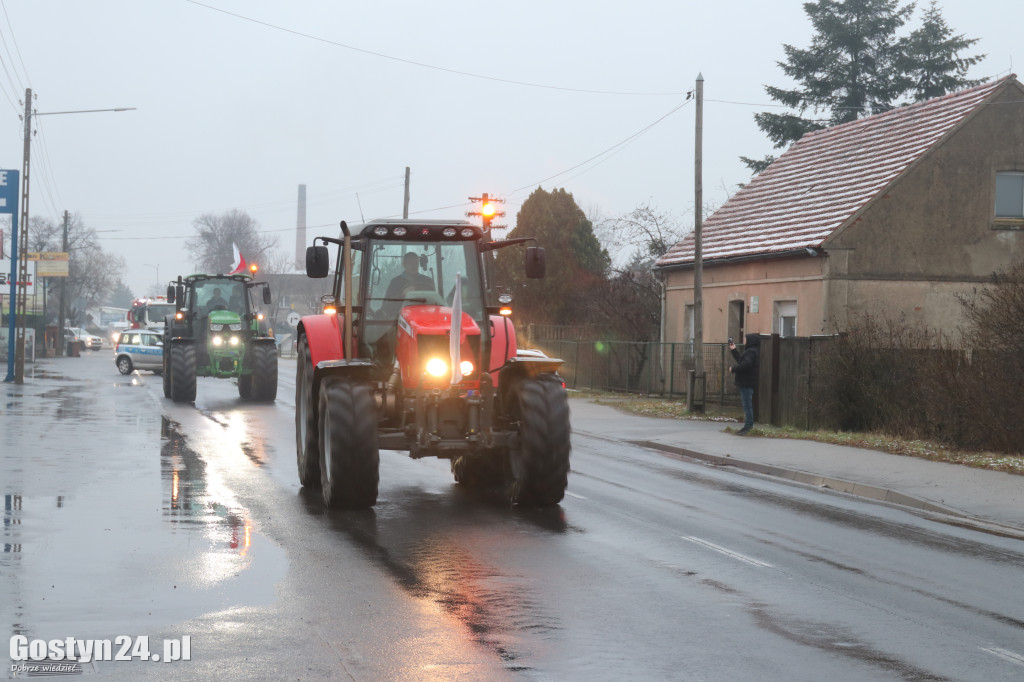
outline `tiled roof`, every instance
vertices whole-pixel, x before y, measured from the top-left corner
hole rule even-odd
[[[1016,76],[1010,76],[952,94],[806,134],[705,221],[702,228],[704,261],[775,254],[819,246],[834,232],[855,215],[967,117],[992,93]],[[692,232],[655,262],[658,267],[692,264],[694,257],[694,236]]]

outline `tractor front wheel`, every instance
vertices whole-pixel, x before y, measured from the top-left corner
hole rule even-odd
[[[511,503],[540,506],[553,506],[563,499],[570,467],[569,460],[571,450],[569,408],[566,392],[558,378],[552,375],[524,379],[516,386],[512,409],[519,426],[518,446],[511,449],[508,460],[508,493]]]
[[[344,378],[328,377],[321,382],[318,413],[320,429],[319,433],[321,484],[324,501],[328,508],[369,508],[377,501],[379,475],[379,454],[377,432],[376,405],[370,387]]]
[[[313,368],[307,339],[302,335],[297,346],[297,367],[295,405],[296,443],[298,472],[300,483],[304,486],[319,487],[321,479],[319,457],[319,437],[315,401],[318,397],[313,395]]]
[[[162,378],[163,390],[165,398],[170,398],[172,393],[171,388],[172,374],[170,364],[170,345],[169,340],[165,334],[163,345],[162,358],[162,367],[163,365]]]
[[[172,377],[170,391],[172,400],[177,403],[194,401],[196,394],[196,356],[195,347],[190,343],[179,343],[172,346],[170,350],[170,364]]]

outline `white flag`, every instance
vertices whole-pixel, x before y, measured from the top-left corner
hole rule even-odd
[[[455,284],[452,306],[452,318],[450,334],[450,354],[452,365],[452,372],[451,385],[459,384],[462,380],[460,351],[461,349],[461,322],[462,314],[461,291],[461,273],[457,273]]]
[[[247,265],[236,244],[234,242],[231,247],[233,247],[234,261],[232,265],[232,270],[227,274],[245,274]]]

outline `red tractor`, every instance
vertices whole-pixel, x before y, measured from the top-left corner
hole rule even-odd
[[[327,244],[338,244],[332,293],[322,297],[323,313],[302,317],[297,330],[296,430],[298,476],[303,486],[320,486],[327,507],[364,508],[377,503],[380,449],[408,451],[411,458],[434,457],[449,459],[456,482],[469,486],[502,486],[512,503],[553,506],[563,499],[569,470],[570,428],[567,394],[557,371],[563,362],[536,352],[517,353],[515,329],[499,305],[489,305],[489,296],[498,297],[488,286],[491,251],[523,244],[534,239],[489,240],[481,228],[465,221],[380,220],[350,229],[341,222],[343,238],[317,237],[305,256],[308,277],[327,278],[332,265]],[[544,277],[544,250],[535,246],[526,248],[525,269],[528,278]]]

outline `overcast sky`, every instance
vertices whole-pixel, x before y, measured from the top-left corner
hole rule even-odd
[[[784,58],[783,43],[808,48],[813,33],[800,1],[733,0],[729,2],[526,0],[503,2],[377,0],[357,3],[334,0],[1,0],[0,167],[21,170],[23,161],[23,98],[31,86],[37,113],[136,106],[135,112],[37,116],[32,147],[30,213],[58,220],[66,208],[99,232],[104,248],[127,259],[126,283],[138,294],[153,284],[193,270],[183,245],[197,216],[241,208],[293,254],[298,184],[307,185],[309,235],[336,234],[338,221],[402,216],[404,168],[411,167],[411,216],[429,218],[464,217],[471,197],[486,192],[505,198],[506,223],[513,227],[518,207],[536,187],[567,189],[592,219],[615,217],[647,203],[692,225],[694,188],[694,105],[685,99],[700,72],[705,79],[704,200],[717,207],[750,175],[738,156],[761,157],[774,151],[752,118],[771,104],[763,85],[789,86],[776,62]],[[974,51],[989,55],[970,75],[985,79],[1015,72],[1012,59],[1023,60],[1019,30],[1024,14],[1020,0],[946,0],[939,5],[953,30],[980,39]]]

